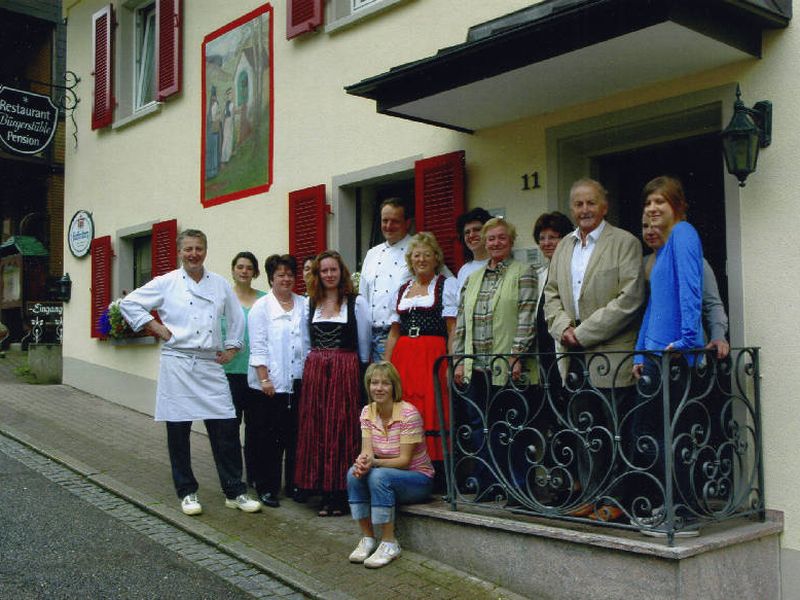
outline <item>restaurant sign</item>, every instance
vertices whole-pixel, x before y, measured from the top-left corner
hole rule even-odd
[[[47,148],[53,139],[58,121],[58,109],[48,96],[38,94],[5,86],[0,86],[0,142],[4,148],[13,153],[29,155],[41,152]]]

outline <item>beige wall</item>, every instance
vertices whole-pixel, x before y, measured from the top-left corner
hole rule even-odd
[[[284,3],[275,1],[275,99],[274,182],[270,192],[203,210],[199,200],[199,171],[201,112],[200,50],[203,36],[259,5],[255,2],[220,3],[212,0],[185,2],[184,91],[155,114],[115,131],[91,132],[90,15],[102,2],[84,0],[69,7],[69,68],[82,77],[81,102],[75,115],[78,122],[78,150],[67,144],[66,216],[82,208],[93,212],[98,236],[140,223],[177,216],[180,227],[200,227],[210,235],[208,267],[226,275],[231,255],[247,247],[259,256],[288,250],[287,193],[296,189],[325,182],[330,198],[332,177],[415,156],[431,156],[458,149],[466,150],[469,204],[506,209],[506,216],[520,228],[520,245],[531,246],[530,226],[538,214],[559,204],[547,192],[547,133],[550,128],[687,94],[740,82],[748,105],[765,98],[774,101],[774,142],[760,157],[758,171],[739,192],[740,222],[727,224],[742,235],[728,253],[743,281],[744,323],[731,323],[746,344],[761,346],[763,421],[768,507],[786,511],[785,547],[800,550],[800,464],[795,458],[797,423],[794,374],[800,355],[794,332],[800,319],[797,266],[800,254],[794,241],[799,171],[796,167],[796,141],[800,135],[799,84],[793,66],[800,51],[800,36],[794,27],[767,34],[763,60],[751,60],[642,89],[613,95],[598,101],[468,135],[376,114],[374,102],[345,95],[343,87],[408,61],[434,54],[439,48],[463,42],[469,26],[529,4],[526,0],[487,2],[480,0],[412,0],[346,29],[286,41]],[[74,280],[73,297],[66,310],[64,355],[75,365],[81,362],[151,379],[156,375],[157,353],[153,347],[114,347],[88,338],[90,259],[76,260],[67,252],[64,266]],[[519,175],[537,170],[543,178],[541,190],[522,192]],[[79,384],[80,368],[71,368],[73,383]]]

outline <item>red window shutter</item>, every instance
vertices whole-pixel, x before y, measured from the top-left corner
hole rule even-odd
[[[153,278],[167,273],[177,268],[177,220],[174,219],[153,224],[151,236],[151,275]]]
[[[113,118],[114,101],[113,90],[113,43],[114,15],[112,5],[108,5],[92,15],[93,29],[93,67],[94,85],[92,115],[92,129],[96,130],[111,125]]]
[[[297,260],[298,268],[295,289],[298,293],[305,293],[305,283],[302,277],[302,262],[305,258],[319,254],[326,248],[326,219],[327,205],[325,204],[326,190],[324,184],[295,191],[289,193],[289,221],[290,253]]]
[[[111,301],[112,269],[112,263],[113,255],[110,236],[103,236],[92,241],[91,248],[91,337],[96,338],[102,337],[99,327],[99,319]]]
[[[287,0],[287,19],[286,38],[290,39],[311,31],[322,25],[323,21],[324,0]]]
[[[181,91],[182,75],[182,0],[157,0],[156,5],[157,36],[156,43],[157,100],[161,101]]]
[[[463,249],[459,241],[456,229],[456,219],[464,210],[465,170],[465,151],[455,152],[415,162],[415,219],[417,231],[427,231],[433,233],[444,253],[446,265],[455,273],[463,263]]]

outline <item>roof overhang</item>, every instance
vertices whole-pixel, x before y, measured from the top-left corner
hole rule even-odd
[[[465,43],[441,50],[434,56],[412,62],[346,87],[349,94],[375,100],[380,113],[470,132],[568,106],[739,61],[761,56],[763,29],[786,27],[791,19],[791,0],[545,0],[527,8],[471,28]]]

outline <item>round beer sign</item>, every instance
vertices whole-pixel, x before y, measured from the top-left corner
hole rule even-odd
[[[90,213],[84,210],[78,210],[73,217],[68,228],[68,243],[71,253],[77,258],[85,256],[89,253],[94,235],[94,224]]]

